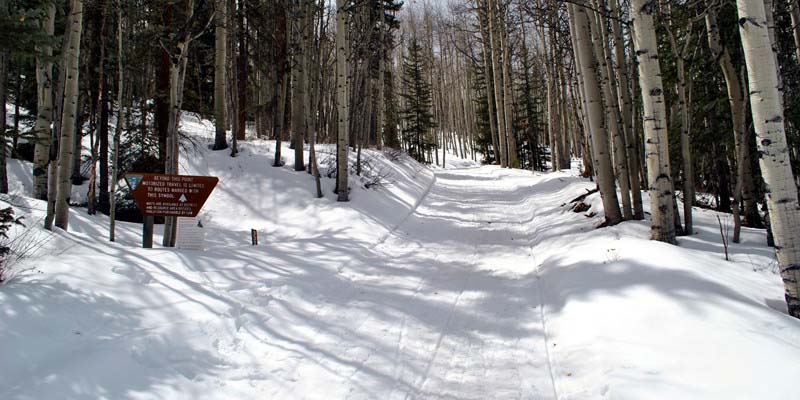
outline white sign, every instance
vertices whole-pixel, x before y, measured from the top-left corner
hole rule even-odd
[[[177,231],[176,246],[181,249],[198,250],[203,250],[204,245],[205,231],[199,219],[195,218],[177,217]]]

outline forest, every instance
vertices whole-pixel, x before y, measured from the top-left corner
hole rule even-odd
[[[759,252],[743,246],[765,246],[771,261],[749,261],[756,270],[773,261],[783,290],[776,296],[788,315],[800,319],[800,4],[794,0],[67,0],[0,0],[0,136],[0,194],[13,207],[15,195],[41,201],[41,219],[24,221],[48,232],[86,232],[84,214],[107,221],[92,236],[108,241],[128,240],[143,219],[123,178],[127,173],[200,174],[222,165],[242,170],[220,183],[248,188],[275,177],[275,183],[224,203],[281,213],[281,203],[263,203],[262,196],[288,196],[285,207],[307,208],[308,215],[285,208],[295,221],[317,221],[316,201],[330,199],[328,207],[362,207],[373,194],[369,189],[405,191],[403,176],[428,176],[384,165],[384,158],[402,159],[433,171],[433,181],[395,231],[429,203],[426,196],[473,196],[481,178],[453,193],[436,195],[436,182],[459,183],[445,171],[493,166],[496,180],[574,172],[568,179],[580,179],[586,189],[548,201],[533,193],[521,200],[530,206],[505,210],[493,202],[518,195],[499,186],[474,202],[498,207],[486,212],[514,219],[551,201],[573,205],[596,223],[589,228],[608,240],[627,226],[646,227],[638,236],[673,248],[708,240],[743,258]],[[177,246],[178,218],[156,217],[161,248]],[[19,223],[11,206],[0,212],[0,236]],[[420,391],[430,380],[412,381],[413,398],[446,398]],[[288,243],[307,232],[297,227],[293,236],[277,228],[270,232]],[[464,226],[493,218],[476,211],[470,223],[464,211]],[[456,214],[473,206],[465,202],[445,212]],[[208,129],[208,136],[196,136],[195,121]],[[277,172],[252,172],[250,164],[267,167]],[[302,178],[303,192],[284,180]],[[17,181],[29,182],[30,193],[19,192]],[[244,226],[256,210],[237,217]],[[387,398],[380,389],[363,398]],[[212,199],[215,219],[223,203]],[[488,234],[478,225],[467,234]],[[553,390],[568,387],[553,378]],[[601,251],[615,260],[617,249]],[[0,258],[12,250],[0,245]],[[275,398],[298,398],[282,392]]]

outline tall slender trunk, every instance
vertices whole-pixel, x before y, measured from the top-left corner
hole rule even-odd
[[[307,12],[307,0],[294,1],[294,13],[291,24],[292,60],[291,68],[292,80],[292,105],[291,109],[292,119],[292,138],[295,154],[295,171],[305,171],[303,147],[306,131],[306,92],[307,68],[306,51],[307,20],[305,16]]]
[[[36,139],[34,150],[33,177],[33,197],[42,200],[47,200],[48,184],[48,167],[52,133],[51,126],[53,119],[53,91],[52,62],[51,58],[53,53],[51,45],[47,44],[40,47],[36,60],[37,102],[37,119],[34,128]],[[49,37],[54,36],[54,25],[56,8],[54,1],[47,1],[45,13],[41,23],[44,33]]]
[[[740,80],[727,49],[721,42],[718,24],[716,18],[716,10],[713,5],[709,5],[705,18],[709,47],[723,73],[726,83],[727,92],[731,109],[731,115],[734,133],[735,153],[737,157],[737,186],[741,187],[741,191],[734,194],[743,211],[744,221],[745,226],[758,227],[762,226],[758,213],[755,195],[755,187],[752,168],[751,153],[749,149],[750,142],[747,132],[744,94]]]
[[[238,55],[236,62],[236,73],[237,77],[236,81],[237,85],[236,92],[237,93],[236,106],[237,129],[234,134],[237,141],[246,139],[246,129],[248,102],[248,98],[247,94],[248,90],[248,34],[244,16],[246,12],[246,1],[239,0],[239,8],[237,11],[237,23]]]
[[[68,45],[64,54],[64,61],[63,66],[66,70],[66,78],[64,84],[64,101],[61,130],[58,164],[58,179],[57,195],[55,205],[55,226],[68,230],[69,214],[69,203],[71,188],[70,174],[74,149],[73,143],[76,136],[76,124],[78,109],[78,95],[80,48],[83,19],[83,0],[71,0],[67,28],[70,32],[68,36]]]
[[[346,7],[347,0],[337,0],[336,16],[337,20],[336,45],[337,50],[336,54],[337,60],[336,69],[338,122],[337,145],[337,181],[338,201],[349,201],[348,177],[349,123],[349,98],[348,94],[349,84],[349,53],[347,36],[349,24]]]
[[[215,40],[214,83],[214,103],[215,135],[214,150],[222,150],[228,147],[226,134],[227,130],[226,111],[226,107],[227,79],[226,75],[227,41],[227,29],[226,25],[227,17],[227,0],[216,0],[214,4],[215,6]]]
[[[683,174],[682,175],[684,198],[683,202],[684,224],[684,235],[691,235],[693,231],[693,221],[692,208],[695,196],[694,183],[694,172],[691,145],[691,124],[692,120],[689,112],[691,87],[691,81],[687,82],[686,59],[692,39],[692,22],[690,22],[685,36],[682,40],[684,45],[679,48],[675,34],[675,26],[669,21],[667,28],[667,33],[671,49],[675,57],[677,76],[676,90],[678,97],[677,107],[681,122],[681,132],[680,136]],[[734,243],[739,242],[734,234]],[[687,84],[689,88],[687,93]]]
[[[502,19],[499,24],[501,44],[503,53],[502,58],[504,102],[504,112],[507,140],[507,159],[508,167],[513,168],[518,168],[519,164],[516,139],[513,130],[513,83],[511,61],[511,52],[508,31],[507,7],[503,7],[498,2],[498,12]]]
[[[281,0],[278,4],[275,20],[275,45],[276,73],[274,97],[274,108],[276,112],[274,119],[274,134],[276,142],[275,152],[273,164],[274,167],[279,167],[283,165],[281,152],[282,148],[282,138],[285,119],[285,110],[288,81],[287,72],[288,67],[287,52],[287,28],[288,26],[285,0]]]
[[[628,220],[633,218],[631,199],[625,140],[621,125],[621,120],[617,98],[615,94],[615,87],[612,82],[611,65],[611,58],[608,50],[607,41],[601,23],[600,14],[595,12],[589,17],[592,33],[592,41],[594,45],[595,52],[600,64],[598,68],[600,81],[605,107],[606,125],[612,136],[616,177],[620,188],[620,193],[623,209],[623,219]]]
[[[124,78],[123,39],[123,15],[121,2],[117,2],[117,30],[116,34],[117,48],[117,110],[115,132],[114,131],[112,150],[112,168],[111,186],[109,194],[109,241],[116,241],[116,197],[115,197],[120,166],[119,157],[120,143],[123,125],[123,122],[128,120],[122,116],[130,112],[130,104],[127,109],[123,106],[124,98]]]
[[[739,29],[747,67],[751,108],[759,153],[759,161],[766,186],[766,197],[777,256],[785,289],[785,293],[789,314],[800,319],[800,228],[800,206],[798,202],[798,191],[793,177],[785,131],[783,110],[777,70],[774,60],[764,5],[761,0],[736,0],[739,19]]]
[[[592,48],[588,10],[580,5],[568,4],[572,19],[577,48],[574,53],[579,54],[578,59],[580,66],[586,97],[588,128],[593,145],[593,159],[605,215],[606,225],[613,225],[619,223],[622,219],[621,211],[619,205],[614,177],[614,173],[608,146],[609,142],[607,133],[603,123],[603,107],[600,89],[600,84],[597,80],[599,67]]]
[[[609,7],[614,18],[609,17],[614,44],[614,55],[616,76],[618,84],[617,88],[620,108],[623,122],[622,126],[626,141],[629,177],[633,208],[633,219],[640,220],[644,218],[641,179],[641,162],[637,144],[638,132],[633,129],[633,103],[630,92],[628,65],[625,54],[625,48],[620,21],[622,14],[616,0],[609,0]]]
[[[379,17],[379,34],[378,65],[378,92],[377,109],[378,113],[377,126],[377,141],[379,150],[383,147],[384,139],[385,110],[384,87],[384,76],[386,52],[386,41],[385,37],[386,29],[384,4],[381,0],[378,7]]]
[[[489,28],[488,21],[488,11],[485,7],[478,10],[479,14],[478,16],[483,44],[482,47],[482,56],[484,67],[484,78],[487,95],[487,107],[490,125],[490,133],[492,140],[492,151],[494,158],[494,163],[500,164],[500,152],[498,138],[499,134],[498,132],[497,121],[494,115],[495,104],[493,75],[491,49]],[[486,0],[483,0],[485,5]]]
[[[4,47],[0,47],[0,104],[3,104],[0,108],[0,143],[4,145],[0,153],[0,193],[8,193],[8,181],[5,146],[6,142],[6,106],[7,94],[7,73],[9,58],[8,52]],[[8,18],[8,0],[0,0],[0,18]]]
[[[498,32],[499,33],[496,9],[496,0],[485,0],[488,8],[489,44],[490,57],[492,65],[494,93],[497,120],[500,161],[501,167],[506,167],[508,158],[507,151],[507,129],[505,121],[504,99],[502,79],[502,70],[500,66],[500,43]]]
[[[666,112],[653,16],[655,3],[647,0],[631,0],[631,15],[633,22],[633,37],[636,57],[638,61],[639,77],[643,107],[643,118],[645,137],[645,149],[651,208],[651,239],[675,244],[676,232],[674,222],[673,185],[671,177]]]
[[[793,40],[794,38],[795,50],[796,62],[800,62],[800,4],[798,4],[798,0],[789,0],[790,15],[791,19]]]

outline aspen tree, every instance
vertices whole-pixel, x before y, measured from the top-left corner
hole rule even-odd
[[[494,116],[494,112],[496,104],[495,99],[494,82],[493,77],[494,73],[492,61],[491,48],[491,36],[489,28],[487,0],[481,0],[480,6],[477,9],[482,41],[482,58],[484,66],[484,76],[486,84],[487,100],[487,108],[489,116],[491,138],[492,138],[494,161],[498,165],[500,162],[501,156],[498,138],[499,134],[499,129],[497,125],[497,120]]]
[[[44,44],[39,49],[36,59],[37,105],[37,117],[34,129],[36,136],[34,151],[33,176],[33,197],[42,200],[47,200],[48,184],[48,168],[51,137],[52,133],[51,126],[53,118],[52,67],[52,45]],[[54,34],[54,25],[56,8],[54,1],[47,1],[45,8],[45,14],[41,22],[42,28],[45,34],[51,38]]]
[[[206,30],[207,26],[214,20],[212,19],[198,32],[192,32],[187,25],[184,32],[178,32],[177,39],[172,48],[164,47],[169,53],[169,113],[165,161],[165,174],[179,174],[179,131],[180,113],[182,108],[185,77],[187,68],[189,48],[190,44]],[[176,217],[165,217],[162,245],[166,247],[174,247],[176,238]],[[195,4],[194,0],[190,0],[185,6],[185,17],[189,27],[194,18]]]
[[[675,244],[673,189],[668,148],[668,135],[665,104],[658,54],[656,35],[653,17],[656,4],[654,0],[631,0],[631,17],[633,21],[633,38],[638,67],[643,109],[642,115],[645,135],[645,152],[651,209],[651,239]]]
[[[123,34],[123,22],[121,0],[117,0],[117,30],[116,34],[117,44],[117,101],[118,105],[117,118],[112,148],[112,169],[111,187],[109,194],[110,198],[109,219],[109,240],[113,242],[116,238],[115,232],[116,222],[116,187],[119,176],[120,163],[119,160],[119,152],[121,136],[123,125],[123,109],[124,83]]]
[[[625,48],[620,21],[623,16],[616,0],[609,0],[611,34],[614,42],[614,69],[616,74],[619,103],[623,122],[622,127],[625,133],[627,151],[628,167],[633,209],[633,219],[640,220],[644,218],[642,198],[641,173],[641,162],[637,144],[638,131],[633,130],[633,104],[630,92],[628,69],[628,65],[625,54]]]
[[[305,171],[303,146],[306,135],[306,89],[308,76],[307,71],[306,43],[308,19],[306,17],[308,10],[307,0],[293,0],[293,14],[291,20],[291,29],[290,33],[292,45],[291,67],[292,95],[291,109],[292,121],[292,137],[295,154],[295,171]]]
[[[2,107],[0,107],[0,141],[5,147],[6,139],[6,109],[7,75],[10,55],[4,44],[0,48],[0,103],[2,103]],[[8,178],[6,152],[3,147],[3,151],[0,151],[0,193],[8,193]],[[0,16],[4,21],[8,16],[8,0],[0,0]]]
[[[214,84],[214,103],[215,135],[214,150],[222,150],[228,147],[226,135],[227,130],[226,111],[227,75],[226,70],[227,48],[227,0],[215,0],[215,12],[214,21],[215,25]]]
[[[504,100],[502,74],[502,70],[500,66],[500,52],[499,33],[496,8],[495,4],[497,0],[486,0],[485,4],[487,8],[489,39],[489,50],[493,74],[493,84],[498,132],[498,138],[500,158],[500,165],[504,168],[508,166],[507,141],[507,127],[505,121]]]
[[[677,73],[676,91],[678,96],[678,108],[681,124],[681,133],[680,137],[683,166],[683,186],[684,198],[683,202],[684,220],[684,233],[690,236],[693,232],[693,217],[692,208],[695,196],[694,181],[694,171],[691,147],[691,138],[692,120],[688,108],[690,104],[691,83],[686,72],[686,60],[692,41],[692,30],[693,20],[689,21],[683,41],[683,45],[679,48],[675,33],[676,27],[671,23],[671,17],[666,30],[672,52],[675,56]],[[739,242],[735,237],[734,242]]]
[[[737,199],[738,206],[742,209],[746,226],[760,226],[761,224],[756,206],[755,195],[755,187],[748,143],[745,108],[745,100],[741,82],[727,49],[721,42],[715,7],[709,1],[705,17],[706,29],[709,47],[724,75],[731,112],[737,165],[737,189],[734,195]]]
[[[78,110],[78,90],[80,50],[81,36],[83,28],[83,0],[71,0],[67,28],[69,30],[67,46],[64,54],[63,67],[66,71],[66,77],[64,83],[64,102],[61,120],[61,129],[58,161],[57,184],[55,207],[55,225],[67,231],[69,220],[69,201],[72,185],[70,178],[70,173],[72,169],[74,147],[73,144],[76,140],[76,122]]]
[[[768,26],[763,0],[737,0],[738,22],[747,69],[751,109],[759,153],[759,163],[766,186],[765,195],[768,207],[778,262],[785,288],[785,297],[790,315],[800,318],[800,228],[800,206],[798,202],[798,193],[791,167],[785,131],[783,109],[778,77],[768,30]]]
[[[511,53],[508,29],[509,20],[508,15],[508,7],[501,4],[501,2],[497,2],[498,12],[502,19],[499,25],[501,34],[500,35],[502,50],[503,92],[504,92],[504,114],[506,130],[506,136],[507,162],[509,168],[518,168],[519,164],[516,139],[513,132],[513,82],[511,62]]]
[[[348,184],[349,119],[349,98],[348,94],[349,86],[348,74],[349,62],[349,53],[347,37],[348,23],[347,8],[348,0],[337,0],[336,16],[337,20],[336,43],[337,103],[338,120],[337,125],[337,179],[338,201],[349,201]]]
[[[622,219],[617,196],[612,163],[608,147],[609,143],[608,136],[603,123],[603,107],[600,89],[600,84],[597,80],[598,74],[598,65],[592,48],[589,18],[586,7],[569,4],[570,14],[574,22],[577,48],[574,53],[578,54],[586,98],[588,129],[593,145],[593,160],[605,214],[606,225],[613,225],[619,223]]]
[[[605,107],[606,127],[611,132],[614,151],[614,158],[616,177],[620,187],[620,193],[623,209],[623,218],[629,221],[633,217],[631,201],[626,147],[624,135],[622,131],[619,107],[615,93],[615,87],[612,82],[610,53],[608,51],[607,38],[604,36],[599,13],[594,12],[589,17],[595,54],[599,62],[598,73]]]

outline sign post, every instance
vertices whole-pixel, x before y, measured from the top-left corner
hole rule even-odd
[[[219,180],[217,177],[180,175],[172,175],[148,173],[129,173],[124,177],[130,188],[140,210],[144,216],[143,237],[143,248],[152,248],[153,225],[154,216],[195,217],[198,213],[212,192]]]
[[[143,235],[142,248],[153,248],[154,216],[149,215],[145,215],[143,222]]]

